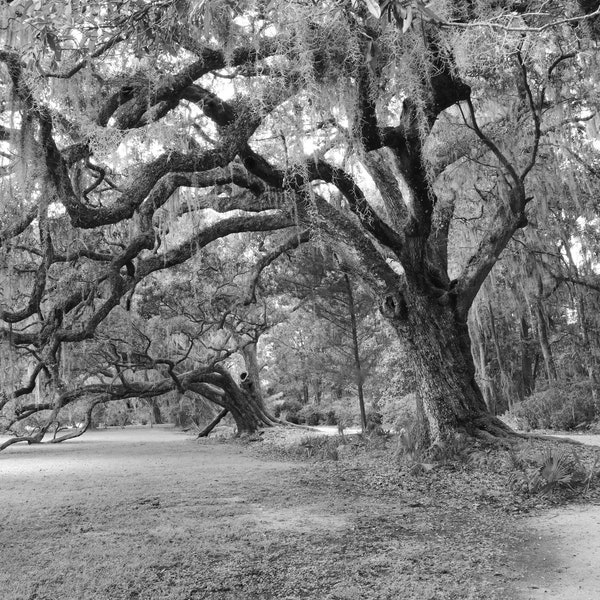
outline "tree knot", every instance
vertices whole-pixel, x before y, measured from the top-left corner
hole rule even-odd
[[[389,319],[398,319],[403,320],[407,318],[408,314],[408,309],[405,301],[402,295],[395,295],[389,294],[386,295],[380,308],[380,310],[383,316]]]

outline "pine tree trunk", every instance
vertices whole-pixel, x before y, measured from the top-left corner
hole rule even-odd
[[[521,357],[521,387],[519,400],[522,400],[533,392],[535,380],[535,371],[534,362],[530,348],[531,340],[529,323],[523,315],[520,322],[520,335]]]
[[[557,370],[549,340],[548,327],[546,312],[540,299],[537,299],[535,307],[535,312],[537,320],[538,338],[544,361],[548,382],[556,381],[557,377]]]
[[[307,382],[303,380],[302,387],[302,394],[301,398],[302,398],[301,402],[305,405],[309,403],[310,398],[309,393],[309,386]]]
[[[354,297],[350,280],[347,274],[344,275],[346,285],[346,289],[348,300],[348,307],[351,325],[352,344],[353,350],[356,383],[358,395],[361,420],[361,426],[363,433],[367,431],[367,423],[364,396],[363,377],[358,337],[356,313]]]
[[[475,370],[467,324],[458,322],[451,306],[443,305],[437,300],[408,287],[403,292],[404,303],[397,304],[392,314],[384,308],[382,312],[392,323],[403,341],[408,344],[408,355],[412,360],[416,375],[421,444],[425,446],[442,442],[458,432],[480,437],[505,436],[512,433],[508,427],[490,414],[475,378]]]
[[[314,393],[314,405],[319,406],[321,402],[322,396],[322,382],[321,378],[317,377],[314,381],[313,383]]]

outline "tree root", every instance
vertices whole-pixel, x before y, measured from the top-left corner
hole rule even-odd
[[[486,415],[474,423],[474,429],[471,434],[477,438],[492,444],[500,444],[504,446],[512,446],[516,441],[523,440],[530,440],[551,441],[577,445],[581,445],[582,442],[558,436],[552,436],[544,434],[528,433],[516,432],[496,417]]]
[[[544,441],[552,441],[570,444],[577,445],[583,445],[583,443],[577,440],[572,439],[559,436],[555,436],[543,434],[525,433],[521,435],[526,439],[532,439]]]
[[[470,437],[483,441],[488,444],[495,446],[509,447],[519,440],[525,439],[525,435],[515,431],[496,417],[484,413],[480,418],[475,419],[464,427],[464,433]]]

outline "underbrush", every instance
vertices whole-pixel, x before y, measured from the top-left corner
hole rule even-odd
[[[597,485],[600,474],[600,454],[596,454],[591,460],[585,460],[577,451],[564,447],[554,447],[536,451],[526,448],[516,451],[509,451],[506,460],[506,466],[510,473],[510,485],[516,491],[531,495],[551,496],[563,492],[587,493],[593,485]]]
[[[571,430],[580,426],[589,424],[599,417],[594,399],[592,384],[587,379],[582,381],[562,382],[553,382],[552,387],[540,390],[533,394],[517,405],[510,411],[509,415],[516,423],[518,428],[526,430],[535,429]]]
[[[487,489],[504,496],[506,504],[566,501],[583,494],[600,496],[600,448],[588,446],[568,446],[561,442],[535,439],[515,441],[509,446],[492,445],[458,434],[440,444],[420,449],[415,435],[409,430],[402,430],[399,434],[377,433],[336,436],[308,435],[289,444],[283,444],[269,450],[279,458],[298,460],[308,460],[313,463],[336,463],[358,468],[367,463],[371,464],[370,471],[378,474],[377,487],[391,489],[400,484],[400,479],[407,478],[424,480],[449,481],[450,474],[460,473],[466,487],[470,483],[485,496]]]
[[[289,440],[283,439],[273,444],[267,444],[261,449],[261,453],[271,454],[278,458],[295,459],[301,460],[310,459],[314,461],[335,461],[360,455],[366,452],[380,451],[389,449],[393,436],[389,433],[379,430],[360,434],[341,434],[335,435],[311,434],[293,438]]]
[[[411,474],[420,474],[444,466],[466,470],[486,470],[505,478],[507,487],[517,494],[528,497],[535,496],[556,498],[560,496],[565,497],[588,493],[592,488],[597,492],[600,479],[600,448],[580,446],[576,449],[561,442],[534,440],[518,443],[513,447],[508,449],[496,448],[470,440],[465,436],[458,434],[443,444],[438,444],[424,450],[419,449],[410,432],[402,432],[398,437],[397,457],[400,463],[408,467]]]

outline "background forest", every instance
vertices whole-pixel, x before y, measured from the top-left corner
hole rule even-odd
[[[95,2],[14,0],[1,4],[0,232],[0,427],[18,441],[39,441],[50,428],[69,424],[77,435],[87,427],[168,422],[201,428],[226,409],[241,432],[284,421],[317,425],[407,427],[424,414],[430,440],[448,428],[478,423],[480,397],[491,415],[505,415],[513,427],[570,429],[592,424],[600,419],[600,221],[599,8],[597,2],[430,2],[351,0],[312,1],[138,0]],[[454,416],[444,422],[442,406],[446,399]],[[495,434],[503,429],[491,421],[482,428]],[[451,371],[456,382],[435,378]]]

